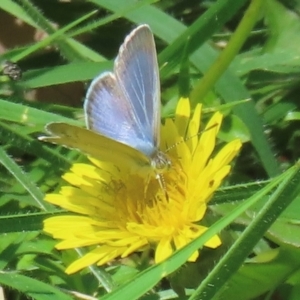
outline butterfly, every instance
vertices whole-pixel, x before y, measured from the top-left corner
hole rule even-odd
[[[160,87],[159,72],[154,39],[153,35],[148,25],[140,25],[128,35],[120,49],[114,64],[113,72],[104,72],[93,80],[88,90],[84,104],[85,117],[87,129],[64,123],[51,123],[46,126],[46,131],[52,136],[41,137],[42,140],[72,148],[76,148],[89,155],[102,161],[112,162],[117,165],[119,163],[128,166],[131,170],[146,169],[149,174],[154,173],[160,184],[164,188],[161,174],[171,166],[171,162],[167,155],[159,150],[160,140]]]

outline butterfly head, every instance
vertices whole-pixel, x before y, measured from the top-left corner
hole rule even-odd
[[[157,151],[151,158],[151,166],[155,171],[158,174],[164,173],[164,172],[169,170],[171,166],[171,161],[169,157],[164,153],[160,151]]]

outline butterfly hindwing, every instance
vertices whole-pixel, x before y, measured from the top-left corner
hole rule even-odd
[[[149,165],[149,159],[137,150],[126,145],[96,133],[90,130],[73,125],[56,122],[47,125],[46,128],[47,132],[52,136],[42,137],[41,140],[65,146],[69,148],[77,149],[95,158],[97,158],[103,161],[112,161],[130,166],[138,165],[140,166]]]

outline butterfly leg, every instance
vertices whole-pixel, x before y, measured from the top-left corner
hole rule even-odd
[[[167,191],[165,182],[163,174],[159,173],[156,174],[156,179],[158,180],[160,187],[164,193],[165,195],[166,200],[169,201],[169,197]]]

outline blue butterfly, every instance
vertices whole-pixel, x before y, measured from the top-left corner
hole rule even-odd
[[[117,165],[122,163],[135,170],[146,168],[149,173],[154,172],[163,188],[161,174],[170,167],[171,163],[168,157],[159,150],[160,140],[160,88],[159,73],[154,38],[148,25],[140,25],[129,34],[120,48],[118,56],[115,61],[113,72],[106,72],[101,74],[93,80],[87,92],[84,107],[87,129],[64,123],[49,123],[45,129],[53,136],[47,137],[42,137],[43,140],[73,148],[76,148],[102,161],[109,161]]]

